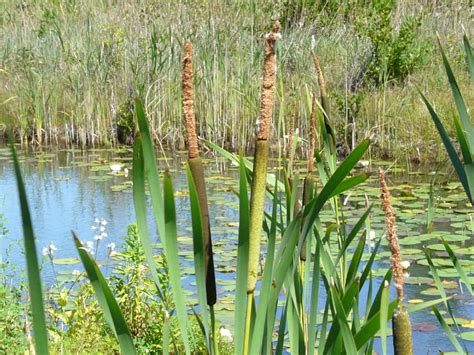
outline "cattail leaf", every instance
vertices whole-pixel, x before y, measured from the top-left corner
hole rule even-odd
[[[474,57],[472,51],[471,46],[466,34],[464,32],[463,38],[463,42],[466,55],[466,60],[471,79],[471,80],[474,85]]]
[[[189,165],[187,165],[186,169],[190,194],[191,215],[192,219],[193,241],[194,259],[194,263],[200,311],[206,335],[206,339],[209,339],[209,316],[207,309],[206,298],[207,300],[205,273],[205,262],[203,234],[201,219],[201,214],[198,194],[196,188],[192,174]]]
[[[466,273],[459,262],[458,258],[457,258],[452,249],[449,245],[445,240],[444,238],[441,238],[443,244],[450,258],[460,277],[462,281],[468,290],[471,295],[473,295],[473,291],[470,280],[468,278]]]
[[[459,116],[465,129],[470,152],[474,152],[474,126],[472,122],[460,90],[457,83],[456,79],[450,65],[443,48],[438,40],[439,45],[444,65],[448,79],[455,102]]]
[[[276,238],[278,202],[278,184],[275,185],[275,186],[270,231],[268,235],[268,242],[267,251],[260,292],[259,301],[253,331],[250,349],[250,353],[259,353],[261,349],[262,345],[264,345],[263,338],[266,325],[267,330],[273,330],[273,324],[266,324],[267,316],[267,311],[271,294],[272,281]],[[272,336],[270,331],[268,336]]]
[[[366,173],[362,173],[362,174],[357,175],[346,179],[341,182],[336,189],[332,192],[331,197],[333,197],[339,195],[352,188],[362,183],[369,178],[370,175]]]
[[[316,247],[314,259],[313,264],[312,283],[311,292],[311,301],[308,318],[309,316],[308,332],[307,336],[308,340],[308,344],[307,349],[308,355],[314,354],[315,347],[316,341],[316,329],[318,313],[319,290],[320,272],[320,263],[321,247],[319,243],[316,243]]]
[[[312,226],[317,216],[327,200],[331,197],[333,193],[359,160],[360,160],[368,148],[370,143],[369,140],[366,139],[361,142],[341,164],[329,179],[315,199],[314,205],[310,208],[308,212],[305,211],[305,221],[302,233],[303,239],[305,238]]]
[[[374,312],[356,334],[354,337],[357,349],[359,350],[369,342],[377,333],[380,329],[380,320],[381,318],[380,313],[381,309],[379,306],[375,312]],[[396,308],[398,304],[398,300],[394,300],[388,304],[387,319],[391,317]]]
[[[381,338],[382,350],[383,355],[387,354],[387,329],[388,317],[389,295],[389,285],[390,284],[386,283],[382,291],[381,301],[380,308],[380,334]]]
[[[439,322],[448,338],[456,349],[458,353],[462,354],[463,353],[468,353],[461,345],[457,339],[453,332],[444,319],[437,308],[435,306],[431,306],[432,310]]]
[[[165,232],[164,217],[163,213],[164,207],[164,203],[162,195],[161,186],[156,163],[156,156],[153,143],[149,129],[147,119],[141,102],[139,99],[135,99],[135,109],[137,121],[142,141],[142,145],[144,164],[146,174],[145,174],[149,184],[148,184],[153,207],[154,215],[158,231],[166,253],[166,238],[164,238]]]
[[[122,354],[136,354],[136,352],[130,332],[123,315],[115,298],[98,266],[95,261],[85,249],[74,232],[72,232],[75,245],[92,286],[96,295],[98,302],[104,313],[104,317],[107,321],[112,329],[119,343]]]
[[[34,232],[25,188],[22,177],[18,159],[15,149],[12,132],[8,136],[13,162],[17,185],[20,205],[24,239],[24,247],[26,260],[28,281],[28,287],[31,307],[33,328],[33,334],[35,349],[38,354],[49,354],[48,343],[48,336],[44,311],[42,288]]]
[[[249,209],[248,188],[247,184],[246,171],[243,155],[241,151],[239,163],[240,170],[239,189],[239,229],[238,244],[237,259],[236,282],[235,311],[235,350],[236,354],[242,354],[244,349],[244,340],[245,319],[247,302],[247,283],[248,261],[249,235]]]
[[[345,353],[350,354],[356,354],[357,350],[356,343],[353,335],[350,329],[347,319],[347,313],[343,304],[339,296],[337,291],[334,286],[330,286],[331,294],[331,298],[336,312],[335,317],[337,320],[343,340]]]
[[[473,163],[472,156],[474,154],[474,150],[471,154],[466,138],[466,135],[463,129],[459,120],[455,115],[453,119],[455,124],[456,132],[459,142],[465,166]],[[470,179],[468,182],[471,183]]]
[[[347,285],[353,281],[357,274],[357,272],[359,268],[361,259],[364,252],[364,250],[366,243],[366,233],[365,231],[359,240],[358,244],[352,255],[351,262],[348,269],[346,277],[346,285]]]
[[[146,212],[145,178],[145,172],[141,136],[136,136],[133,149],[133,195],[134,207],[136,216],[138,232],[144,251],[147,263],[150,269],[150,272],[158,292],[160,299],[164,300],[160,285],[159,275],[155,261],[153,257],[153,248],[151,243],[147,221]]]
[[[179,264],[179,258],[177,238],[176,213],[172,181],[169,172],[165,172],[163,185],[164,187],[164,210],[165,236],[167,248],[167,260],[169,268],[169,274],[170,282],[173,293],[178,321],[180,326],[181,334],[184,344],[186,353],[190,354],[190,348],[188,336],[189,331],[188,318],[181,282],[181,274]]]

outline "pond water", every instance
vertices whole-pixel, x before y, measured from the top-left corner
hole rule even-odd
[[[104,261],[107,257],[107,244],[114,242],[119,249],[129,224],[135,221],[131,185],[131,173],[126,173],[131,167],[131,153],[128,149],[93,150],[86,151],[76,150],[63,150],[22,154],[22,166],[39,252],[51,242],[57,247],[55,272],[65,274],[80,268],[70,231],[74,230],[82,241],[94,241],[95,232],[91,227],[97,218],[106,220],[106,236],[97,247],[97,260]],[[432,232],[426,233],[427,204],[432,178],[426,169],[402,168],[389,163],[377,163],[390,166],[388,177],[397,219],[397,226],[404,260],[410,260],[406,289],[406,301],[436,299],[439,295],[433,285],[421,246],[425,245],[432,250],[436,262],[443,267],[440,271],[448,294],[455,294],[451,304],[464,326],[461,331],[472,331],[474,312],[474,300],[460,288],[456,270],[451,268],[440,239],[442,235],[451,245],[474,285],[474,213],[466,204],[466,199],[459,183],[450,181],[448,176],[441,173],[437,176],[436,194],[439,198],[434,211]],[[233,317],[232,293],[234,285],[238,228],[238,202],[234,191],[238,191],[238,170],[220,157],[205,159],[218,286],[218,313],[224,318],[222,310],[228,310],[228,317]],[[21,223],[15,178],[8,149],[0,147],[0,215],[4,215],[7,235],[0,238],[2,260],[8,260],[18,278],[25,276]],[[192,298],[194,291],[193,280],[191,227],[186,178],[183,169],[186,156],[178,152],[159,158],[161,168],[168,168],[173,176],[176,200],[181,260],[187,291]],[[422,353],[454,350],[435,318],[428,309],[411,315],[416,353]],[[346,215],[350,223],[363,213],[367,197],[374,207],[371,217],[371,237],[380,238],[384,231],[384,218],[378,202],[379,190],[376,179],[372,178],[346,196]],[[385,273],[389,260],[389,251],[383,241],[374,272],[377,277]],[[42,277],[47,287],[53,282],[53,270],[45,256],[43,262]],[[321,211],[321,222],[330,223],[334,218],[330,210]],[[474,352],[474,341],[465,341],[466,348]],[[114,173],[111,169],[115,163],[120,164],[120,172]],[[150,228],[154,230],[152,212],[149,207]],[[304,168],[304,162],[297,162],[297,168]],[[377,167],[375,163],[367,169],[376,171]]]

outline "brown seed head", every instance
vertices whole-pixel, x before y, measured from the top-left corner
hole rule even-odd
[[[182,103],[187,135],[188,153],[189,158],[194,158],[199,156],[199,152],[197,140],[196,127],[194,111],[193,79],[192,56],[192,42],[186,41],[184,45],[183,71],[182,78]]]
[[[391,196],[386,183],[384,170],[380,169],[379,174],[382,207],[384,211],[386,220],[386,233],[389,247],[392,255],[391,258],[391,266],[397,292],[398,299],[401,303],[404,295],[404,291],[403,287],[404,283],[403,269],[401,262],[400,247],[396,231],[395,218],[394,212],[391,203]]]
[[[263,79],[261,92],[260,115],[260,119],[259,130],[257,134],[258,140],[268,140],[270,129],[273,104],[274,100],[276,71],[276,61],[275,42],[280,36],[279,31],[281,27],[280,22],[276,21],[270,33],[266,35],[266,38],[264,46],[264,60]]]

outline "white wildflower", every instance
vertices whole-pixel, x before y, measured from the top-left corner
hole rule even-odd
[[[221,327],[220,330],[220,335],[224,340],[228,342],[232,342],[233,341],[233,337],[231,331],[228,329],[224,327]]]
[[[72,271],[72,275],[75,277],[78,277],[82,274],[81,273],[79,270],[75,269]]]
[[[49,256],[47,257],[53,258],[56,251],[58,250],[56,246],[51,242],[50,243],[50,244],[42,249],[42,254],[45,256]]]
[[[110,242],[112,243],[107,244],[108,255],[110,256],[114,254],[115,253],[114,251],[116,246],[114,242]]]

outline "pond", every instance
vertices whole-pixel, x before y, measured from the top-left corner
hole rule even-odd
[[[129,224],[135,222],[131,181],[131,151],[126,148],[117,149],[61,150],[22,154],[21,166],[29,200],[39,252],[51,242],[57,247],[55,258],[55,272],[64,275],[80,268],[70,231],[74,230],[81,240],[94,242],[93,249],[97,249],[97,260],[104,261],[107,257],[107,244],[114,242],[119,249]],[[388,168],[389,184],[392,193],[403,259],[409,261],[405,301],[411,303],[440,297],[433,284],[422,249],[425,244],[432,252],[436,263],[443,267],[440,271],[448,294],[454,296],[451,304],[460,321],[463,331],[472,331],[474,314],[474,298],[468,297],[460,285],[456,270],[450,264],[440,238],[444,237],[452,246],[470,280],[474,285],[474,213],[466,204],[466,199],[458,182],[450,180],[450,176],[441,172],[437,174],[435,192],[436,200],[431,233],[427,231],[427,208],[432,176],[429,169],[416,169],[410,166],[402,167],[386,162],[374,162],[367,170],[377,171],[379,164]],[[234,285],[238,228],[238,200],[234,192],[238,192],[238,169],[218,156],[205,159],[218,288],[218,313],[222,320],[233,317],[232,293]],[[7,148],[0,148],[0,215],[4,215],[7,232],[6,237],[0,238],[2,258],[13,265],[15,274],[25,278],[25,269],[20,214],[14,173]],[[182,272],[186,275],[184,282],[190,297],[194,297],[190,213],[184,164],[186,156],[183,152],[170,152],[158,158],[160,167],[169,169],[173,176],[175,191]],[[345,213],[350,223],[363,213],[367,199],[374,204],[369,235],[375,240],[384,234],[385,223],[378,199],[380,193],[375,175],[361,186],[349,192],[345,199]],[[433,314],[427,309],[411,315],[416,353],[422,353],[454,350]],[[374,272],[376,278],[383,274],[389,265],[389,250],[383,240]],[[54,282],[53,271],[46,257],[43,257],[42,277],[46,288]],[[106,237],[97,245],[93,237],[98,233],[91,228],[97,219],[107,221],[105,227]],[[335,218],[328,208],[321,212],[322,223],[331,223]],[[154,231],[152,211],[148,208],[150,227]],[[474,351],[474,342],[465,341],[466,348]],[[296,169],[304,168],[304,162],[296,162]]]

